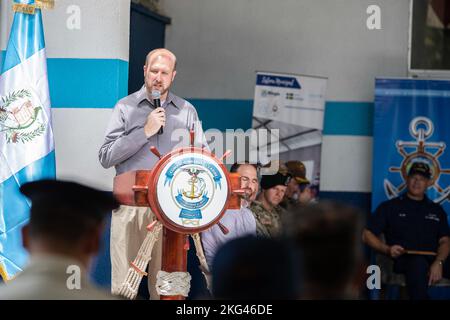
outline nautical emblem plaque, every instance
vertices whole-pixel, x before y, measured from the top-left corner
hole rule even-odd
[[[153,211],[166,227],[176,232],[183,233],[196,233],[207,229],[220,219],[227,206],[227,202],[231,192],[229,178],[224,165],[210,153],[200,148],[187,147],[175,150],[162,158],[152,172],[150,179],[153,192],[149,193],[149,202]]]

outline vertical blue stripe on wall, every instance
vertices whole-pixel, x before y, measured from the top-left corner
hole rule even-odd
[[[119,99],[127,95],[128,85],[128,62],[117,59],[61,59],[48,59],[48,70],[50,90],[50,94],[53,108],[112,108]]]
[[[188,99],[195,107],[202,122],[204,131],[211,128],[219,129],[220,131],[224,131],[227,129],[235,129],[240,128],[244,130],[251,128],[252,124],[253,104],[253,100],[237,100],[215,99],[199,99],[194,98]]]
[[[328,101],[326,104],[326,109],[324,123],[324,128],[323,135],[345,135],[368,136],[373,136],[373,118],[374,104],[371,102],[340,102]]]

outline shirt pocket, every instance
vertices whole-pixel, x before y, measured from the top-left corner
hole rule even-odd
[[[423,225],[423,229],[426,237],[434,237],[434,236],[438,237],[439,231],[440,219],[438,215],[436,214],[429,214],[424,217]]]
[[[128,116],[128,118],[125,122],[125,126],[124,127],[126,136],[127,135],[136,130],[138,130],[144,127],[147,121],[147,118],[150,113],[150,111],[144,110],[132,110]]]
[[[266,216],[263,216],[261,217],[260,218],[261,225],[262,224],[266,226],[272,225],[272,220],[268,217]]]
[[[186,119],[182,119],[180,116],[171,114],[170,116],[169,114],[166,120],[166,126],[172,130],[181,129],[186,129],[188,128],[188,124]]]
[[[414,221],[411,215],[402,212],[394,215],[392,217],[388,223],[387,228],[387,232],[385,232],[398,241],[403,241],[411,236],[414,228]]]

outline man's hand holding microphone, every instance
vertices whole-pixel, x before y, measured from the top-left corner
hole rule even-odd
[[[152,112],[148,115],[146,123],[144,127],[144,130],[147,137],[150,137],[156,134],[156,133],[161,134],[163,133],[163,128],[165,125],[166,120],[165,111],[161,106],[160,101],[160,92],[155,90],[152,93],[152,97],[155,108]]]

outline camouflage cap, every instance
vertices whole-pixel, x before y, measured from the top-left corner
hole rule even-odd
[[[294,160],[284,163],[292,177],[300,184],[309,184],[310,182],[306,177],[306,170],[305,165],[300,161]]]

